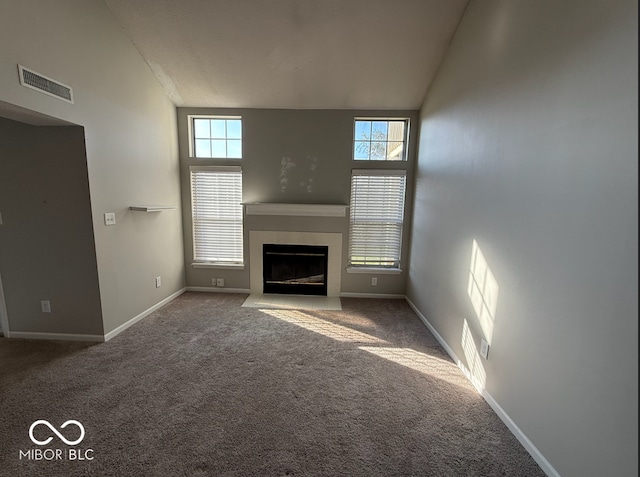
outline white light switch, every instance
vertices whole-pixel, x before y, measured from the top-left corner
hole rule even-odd
[[[115,213],[105,213],[104,215],[104,219],[105,225],[114,225],[116,224],[116,220]]]

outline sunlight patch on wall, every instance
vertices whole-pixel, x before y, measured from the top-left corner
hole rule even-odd
[[[497,282],[486,260],[475,239],[474,238],[472,246],[472,252],[469,273],[468,289],[467,291],[476,315],[484,334],[486,341],[491,345],[494,327],[495,317],[499,290]]]

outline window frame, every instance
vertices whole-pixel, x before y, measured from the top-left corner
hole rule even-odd
[[[353,133],[352,148],[352,160],[358,164],[373,163],[391,163],[406,164],[408,160],[409,132],[410,128],[410,117],[378,117],[360,116],[358,117],[354,117],[352,135]],[[397,160],[383,159],[362,159],[356,158],[356,143],[361,142],[366,142],[356,137],[357,125],[358,121],[381,122],[404,122],[404,131],[402,141],[403,147],[402,158]],[[387,138],[385,141],[387,144],[391,142],[401,142],[399,141],[391,141]],[[374,141],[371,139],[367,142],[383,142],[381,141]],[[369,156],[371,155],[369,151]]]
[[[191,226],[192,240],[192,267],[197,268],[229,268],[240,269],[244,268],[245,259],[244,246],[245,248],[244,207],[242,202],[243,172],[241,166],[201,166],[193,165],[189,167],[189,176],[191,207],[191,218],[192,222]],[[196,217],[196,205],[194,199],[194,178],[193,173],[240,173],[240,182],[239,201],[237,205],[240,209],[239,213],[240,229],[240,242],[239,249],[235,250],[237,254],[238,260],[215,260],[199,257],[198,247],[197,232],[198,221]]]
[[[352,131],[352,172],[350,180],[350,200],[348,256],[348,265],[346,269],[347,273],[374,274],[399,274],[403,272],[402,268],[403,252],[406,245],[406,236],[408,199],[411,194],[409,181],[411,177],[410,157],[411,127],[412,117],[402,114],[397,116],[353,116]],[[400,233],[397,245],[398,256],[395,266],[381,266],[352,263],[352,226],[353,222],[351,205],[353,190],[353,178],[354,172],[384,175],[401,175],[405,176],[402,210],[402,220],[400,226]],[[404,122],[403,155],[402,160],[372,159],[356,159],[356,133],[357,121],[400,121]]]
[[[206,115],[187,115],[188,121],[189,157],[192,158],[202,160],[224,160],[239,161],[243,159],[244,151],[244,124],[242,116],[238,115],[223,115],[210,114]],[[241,127],[240,140],[240,157],[218,156],[197,156],[196,153],[195,140],[196,142],[194,121],[198,119],[215,120],[240,120]],[[230,140],[226,135],[223,140],[228,141]],[[215,138],[207,138],[212,140]],[[231,138],[232,140],[236,138]]]

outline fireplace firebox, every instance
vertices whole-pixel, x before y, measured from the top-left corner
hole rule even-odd
[[[263,293],[314,295],[327,295],[328,246],[323,246],[268,244],[263,244]]]

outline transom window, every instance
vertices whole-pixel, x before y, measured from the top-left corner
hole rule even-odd
[[[199,158],[242,158],[242,121],[240,117],[191,117],[192,147],[192,155]]]
[[[401,119],[374,119],[356,118],[354,128],[354,151],[353,156],[355,160],[392,161],[402,161],[406,160],[406,140],[408,127],[408,121]]]

